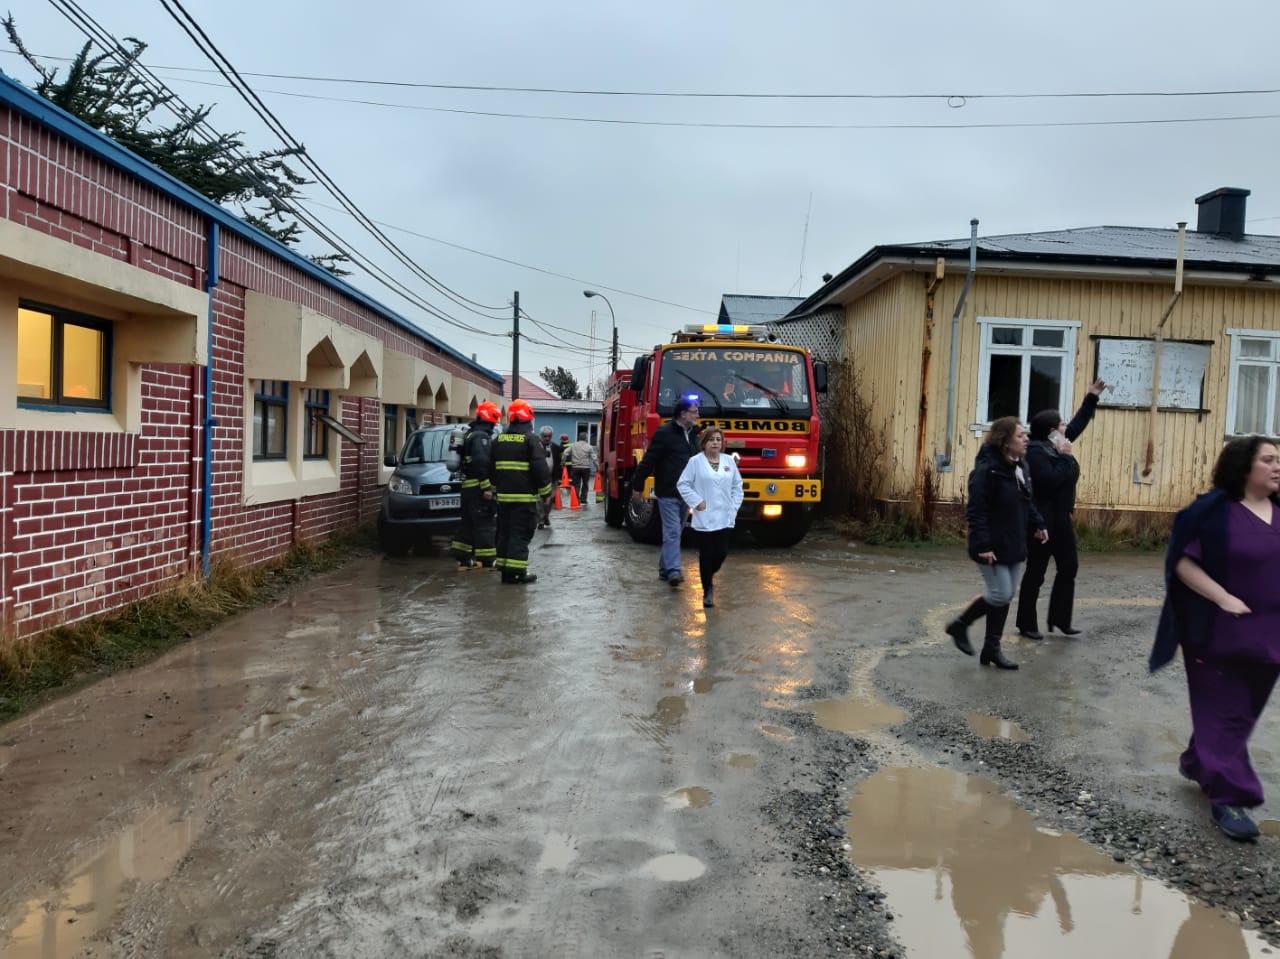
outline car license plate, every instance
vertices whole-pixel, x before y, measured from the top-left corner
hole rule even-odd
[[[433,510],[442,509],[460,508],[460,496],[442,496],[433,498],[428,501],[428,508]]]

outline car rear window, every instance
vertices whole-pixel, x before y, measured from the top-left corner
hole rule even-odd
[[[450,430],[437,430],[417,432],[411,435],[404,448],[401,458],[402,464],[412,464],[443,461],[446,457]]]

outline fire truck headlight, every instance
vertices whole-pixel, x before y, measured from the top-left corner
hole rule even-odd
[[[777,518],[781,516],[783,511],[782,504],[766,504],[762,506],[762,516],[765,518]]]
[[[807,465],[807,456],[804,454],[793,454],[787,454],[785,461],[788,468],[799,469],[804,469]]]

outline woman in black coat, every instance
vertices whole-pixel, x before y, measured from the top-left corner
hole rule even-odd
[[[1026,457],[1037,506],[1046,523],[1049,536],[1048,543],[1029,541],[1027,567],[1021,586],[1016,624],[1020,635],[1030,639],[1041,639],[1036,608],[1040,589],[1045,579],[1049,558],[1053,558],[1056,570],[1050,597],[1046,625],[1048,632],[1057,629],[1065,635],[1077,635],[1081,630],[1072,627],[1075,578],[1078,570],[1078,558],[1072,518],[1080,466],[1072,454],[1072,442],[1081,435],[1095,414],[1100,394],[1106,384],[1099,378],[1090,387],[1080,408],[1069,423],[1064,422],[1058,410],[1041,411],[1031,418],[1030,441]]]
[[[984,591],[946,629],[959,650],[969,656],[974,652],[967,635],[967,627],[981,618],[986,617],[984,642],[980,658],[981,665],[995,664],[999,669],[1016,670],[1019,666],[1004,656],[999,645],[1021,569],[1027,555],[1028,534],[1043,543],[1049,536],[1035,503],[1023,461],[1029,437],[1017,417],[1003,417],[992,422],[968,481],[968,500],[966,511],[969,556],[977,563],[984,582]]]

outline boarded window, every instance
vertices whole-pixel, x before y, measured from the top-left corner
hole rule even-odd
[[[1097,375],[1109,385],[1100,398],[1100,405],[1124,408],[1150,408],[1154,378],[1155,344],[1154,339],[1097,338]],[[1201,411],[1203,407],[1204,377],[1212,346],[1206,342],[1166,340],[1161,345],[1158,407],[1167,410]]]

